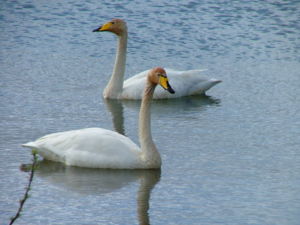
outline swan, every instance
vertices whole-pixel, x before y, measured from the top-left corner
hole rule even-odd
[[[139,147],[127,137],[113,131],[100,128],[89,128],[55,133],[44,136],[32,142],[21,145],[32,149],[46,159],[49,160],[61,162],[67,165],[83,167],[98,168],[123,169],[149,169],[160,168],[161,164],[161,157],[152,139],[150,123],[150,106],[155,88],[158,84],[171,93],[175,92],[169,84],[167,75],[165,70],[159,66],[149,71],[146,84],[144,90],[139,116],[139,139],[141,147]]]
[[[109,82],[104,90],[103,95],[104,98],[117,99],[142,99],[143,88],[149,70],[144,71],[128,79],[123,82],[124,78],[126,60],[127,38],[128,36],[126,22],[120,19],[114,19],[92,31],[96,32],[110,31],[118,36],[118,44],[116,58],[112,74]],[[192,95],[202,94],[215,85],[221,82],[220,80],[202,78],[200,74],[202,70],[196,70],[178,71],[170,69],[165,69],[172,85],[177,92],[173,95],[165,91],[161,88],[156,88],[153,98],[155,99],[174,98]]]

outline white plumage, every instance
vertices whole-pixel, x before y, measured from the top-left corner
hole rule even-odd
[[[50,134],[42,137],[33,142],[23,144],[24,147],[28,147],[37,150],[42,157],[49,160],[61,162],[67,165],[71,165],[83,167],[88,167],[95,168],[99,167],[104,168],[138,168],[142,166],[139,161],[139,159],[141,152],[140,148],[128,138],[116,132],[100,128],[87,128],[85,129],[75,130]]]

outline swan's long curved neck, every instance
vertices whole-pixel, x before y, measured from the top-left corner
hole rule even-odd
[[[124,32],[122,35],[118,36],[118,44],[116,57],[112,75],[109,82],[104,90],[103,94],[104,98],[118,98],[118,96],[122,93],[123,87],[123,83],[125,70],[126,60],[127,40],[127,32]]]
[[[156,85],[148,81],[147,81],[142,100],[139,118],[139,139],[141,147],[142,153],[142,157],[145,162],[144,162],[147,166],[152,168],[156,168],[160,167],[161,163],[161,159],[156,147],[152,139],[151,130],[151,118],[150,113],[151,115],[150,108],[151,102]]]

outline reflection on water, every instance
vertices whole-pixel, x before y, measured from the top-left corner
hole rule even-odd
[[[154,112],[163,112],[172,111],[176,110],[177,112],[181,110],[187,110],[197,108],[203,108],[209,105],[219,105],[221,101],[220,99],[217,99],[213,97],[205,95],[196,95],[194,96],[189,96],[180,98],[155,100],[152,100],[152,104],[151,107]],[[140,106],[140,101],[124,100],[123,101],[124,105],[129,108],[139,108]]]
[[[151,109],[153,113],[157,112],[166,114],[164,113],[170,112],[171,114],[175,111],[177,112],[182,111],[186,111],[190,109],[200,108],[204,108],[209,105],[216,105],[216,106],[220,104],[221,100],[210,96],[204,95],[194,95],[196,96],[181,97],[183,98],[166,99],[152,100]],[[140,110],[141,100],[121,100],[103,99],[109,112],[111,113],[113,125],[116,132],[125,135],[124,118],[124,114],[123,105],[134,110],[138,111]]]
[[[137,200],[137,204],[138,208],[137,209],[137,213],[140,224],[141,225],[146,225],[150,224],[148,211],[149,209],[149,201],[151,193],[151,191],[159,181],[160,179],[161,171],[159,170],[145,170],[141,172],[143,173],[142,174],[139,179],[140,181],[140,186],[138,191]]]
[[[123,110],[123,106],[120,100],[108,99],[103,99],[109,112],[111,113],[112,119],[113,124],[115,131],[121,134],[125,135],[124,120]]]
[[[47,181],[47,183],[57,186],[66,190],[85,195],[100,195],[116,191],[124,187],[133,182],[139,181],[139,188],[137,194],[137,216],[140,224],[150,224],[148,212],[149,208],[149,202],[151,191],[160,180],[161,170],[122,170],[100,169],[95,169],[85,168],[66,166],[61,163],[44,160],[38,162],[35,175]],[[21,165],[21,170],[26,171],[30,168],[31,164],[24,165]]]

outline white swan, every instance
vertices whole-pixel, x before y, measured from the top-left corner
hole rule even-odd
[[[152,139],[150,123],[150,105],[156,85],[159,84],[171,93],[175,93],[170,85],[165,70],[162,68],[158,67],[153,69],[148,73],[147,80],[144,90],[139,117],[139,134],[140,148],[128,138],[116,132],[100,128],[89,128],[56,133],[50,134],[40,138],[35,141],[21,145],[37,151],[41,156],[48,160],[57,161],[70,165],[83,167],[121,169],[143,169],[160,168],[161,164],[161,160],[160,155]]]
[[[109,82],[104,90],[103,95],[104,98],[119,99],[142,99],[143,88],[149,70],[140,73],[128,79],[123,84],[125,70],[127,42],[127,27],[125,21],[118,19],[114,19],[92,31],[95,32],[110,31],[118,36],[118,45],[115,64],[111,78]],[[192,95],[202,94],[213,86],[222,81],[215,79],[211,79],[201,78],[200,70],[177,71],[169,69],[165,69],[172,85],[177,92],[173,95],[165,92],[160,88],[156,89],[153,97],[154,99],[173,98]]]

